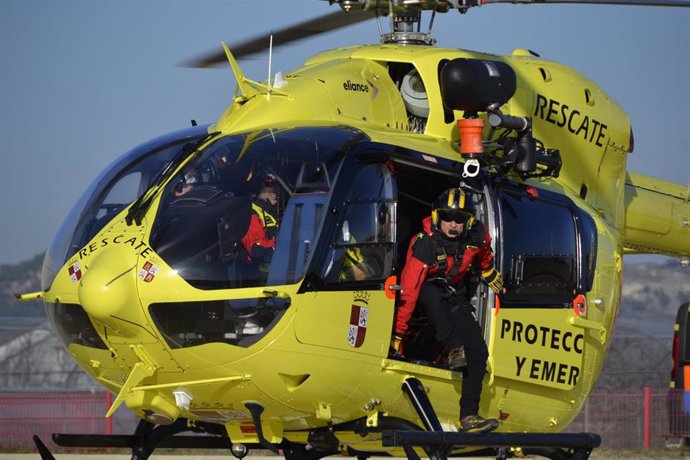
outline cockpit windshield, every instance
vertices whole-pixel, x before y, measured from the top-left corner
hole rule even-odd
[[[302,276],[324,216],[331,188],[346,152],[364,137],[359,131],[341,128],[301,128],[281,131],[269,130],[221,137],[195,156],[169,183],[164,191],[150,238],[152,248],[188,283],[200,289],[216,289],[289,284],[297,282]]]
[[[195,145],[207,136],[207,126],[198,126],[178,131],[158,137],[135,148],[119,157],[100,174],[90,185],[75,204],[54,238],[44,260],[42,278],[42,284],[44,291],[50,287],[59,268],[82,247],[88,243],[95,235],[119,213],[144,193],[171,161],[186,152],[191,153]]]

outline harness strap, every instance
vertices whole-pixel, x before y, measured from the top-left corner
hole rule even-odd
[[[259,218],[263,227],[268,228],[277,227],[277,219],[269,213],[263,208],[259,205],[255,203],[252,203],[252,208]]]
[[[444,247],[438,244],[435,244],[436,250],[436,261],[438,269],[439,276],[445,276],[445,272],[447,268],[447,259],[448,257]]]

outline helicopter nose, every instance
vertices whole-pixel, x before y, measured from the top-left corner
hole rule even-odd
[[[101,320],[105,320],[113,316],[123,316],[127,308],[138,304],[136,281],[136,269],[137,255],[127,248],[122,246],[105,247],[93,256],[87,263],[85,273],[81,279],[78,294],[80,304],[91,317]]]

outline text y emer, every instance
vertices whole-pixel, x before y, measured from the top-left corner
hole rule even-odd
[[[545,326],[541,326],[503,319],[501,325],[501,333],[500,338],[520,343],[524,343],[554,350],[562,350],[566,352],[582,355],[583,349],[584,335],[580,333],[576,334],[569,331],[563,331]],[[576,385],[580,372],[580,368],[574,365],[530,357],[515,355],[515,376],[534,380],[545,381],[572,386]]]

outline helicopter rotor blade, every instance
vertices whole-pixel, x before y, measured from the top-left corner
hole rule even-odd
[[[273,34],[273,46],[276,47],[326,32],[358,23],[375,17],[375,13],[371,11],[354,10],[347,13],[339,11],[325,15],[267,34],[250,39],[231,47],[234,56],[238,59],[260,52],[268,48],[269,38]],[[226,62],[226,56],[223,50],[210,53],[205,56],[188,61],[182,65],[188,67],[196,67],[207,68]]]
[[[296,41],[358,23],[375,17],[378,11],[386,15],[381,6],[386,2],[377,1],[362,9],[352,9],[347,12],[341,10],[296,24],[269,34],[264,34],[248,40],[231,47],[234,56],[238,59],[258,53],[268,48],[269,38],[273,34],[273,46],[277,47]],[[447,4],[452,6],[462,13],[473,7],[488,4],[508,3],[517,4],[586,4],[609,5],[648,6],[677,7],[690,7],[690,0],[447,0]],[[204,56],[186,61],[182,65],[186,67],[206,68],[215,66],[226,62],[226,56],[223,50],[208,53]],[[334,3],[341,3],[337,0],[330,0]],[[438,5],[433,2],[434,8]]]
[[[481,0],[482,3],[489,4],[497,3],[530,4],[535,3],[542,4],[546,4],[550,3],[555,4],[585,4],[608,5],[646,6],[679,7],[690,7],[690,0]]]

